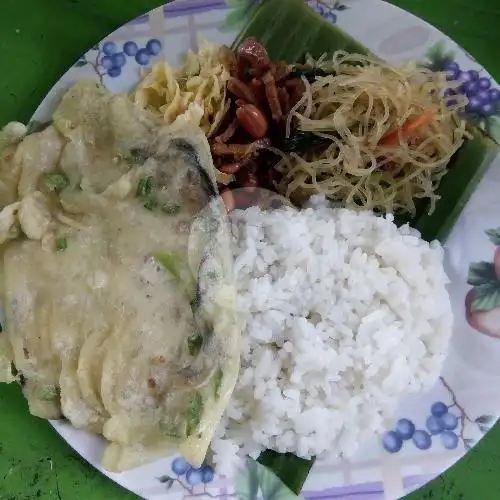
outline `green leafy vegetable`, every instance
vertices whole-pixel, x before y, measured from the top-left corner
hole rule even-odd
[[[69,180],[67,176],[64,172],[60,171],[53,172],[44,174],[44,182],[46,186],[49,191],[57,193],[61,191],[69,185]]]
[[[317,135],[312,132],[293,129],[289,137],[285,138],[283,146],[281,148],[284,152],[300,154],[329,144],[329,140]]]
[[[187,409],[187,432],[188,436],[193,434],[195,432],[201,421],[201,416],[202,418],[204,404],[202,396],[197,392],[192,396]]]
[[[55,242],[55,246],[57,251],[62,251],[66,250],[68,246],[67,239],[65,236],[56,238]]]
[[[214,377],[214,397],[217,399],[220,395],[220,391],[222,383],[223,377],[223,372],[221,368],[219,368],[215,374]]]
[[[203,341],[203,339],[201,335],[198,335],[194,336],[188,337],[188,349],[191,356],[197,356],[200,352]]]

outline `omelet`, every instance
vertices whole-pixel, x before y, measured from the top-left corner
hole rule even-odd
[[[179,449],[192,465],[201,465],[238,376],[240,327],[236,314],[230,245],[224,207],[218,195],[209,147],[203,131],[183,116],[166,126],[163,120],[130,101],[125,95],[112,95],[99,85],[91,81],[78,83],[66,93],[45,130],[4,144],[7,152],[0,167],[0,240],[3,259],[3,299],[6,323],[0,346],[0,377],[3,382],[20,381],[32,414],[49,419],[66,418],[76,427],[103,435],[110,443],[103,457],[103,466],[113,472],[131,468]]]

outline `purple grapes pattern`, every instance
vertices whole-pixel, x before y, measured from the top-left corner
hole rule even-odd
[[[312,8],[324,18],[328,21],[333,24],[337,24],[337,13],[346,10],[348,7],[344,5],[339,1],[330,2],[328,1],[317,0],[311,4]]]
[[[460,93],[466,95],[469,101],[465,109],[466,115],[474,115],[481,118],[486,118],[499,114],[500,109],[499,105],[500,97],[500,90],[492,87],[492,83],[490,77],[481,76],[479,72],[475,70],[462,70],[456,61],[447,61],[443,67],[447,75],[447,79],[452,82],[459,82],[460,84],[457,89],[449,89],[445,92],[445,96],[449,99],[449,103],[455,103],[453,97]]]
[[[390,453],[397,453],[402,449],[405,442],[410,442],[418,449],[423,450],[427,450],[431,448],[433,444],[433,436],[439,437],[443,447],[450,450],[458,448],[459,439],[455,431],[458,426],[458,417],[449,411],[450,408],[444,403],[440,401],[434,403],[430,409],[430,413],[425,422],[425,426],[418,430],[415,423],[410,420],[405,418],[398,420],[394,429],[386,433],[382,439],[382,444],[385,450]]]
[[[448,450],[456,450],[461,443],[466,450],[470,450],[477,440],[465,437],[467,425],[473,425],[483,436],[492,426],[496,420],[495,416],[483,415],[474,419],[470,417],[464,409],[458,402],[454,392],[442,376],[440,380],[452,400],[449,405],[442,401],[436,401],[430,407],[430,411],[421,428],[417,428],[416,423],[407,418],[400,418],[393,429],[385,433],[382,437],[382,446],[387,452],[392,454],[400,452],[407,442],[420,450],[428,450],[438,442],[444,448]]]
[[[100,46],[95,46],[91,51],[97,53],[94,57],[89,53],[81,57],[75,64],[76,67],[82,67],[89,64],[92,67],[102,83],[104,76],[115,78],[119,77],[128,61],[132,59],[140,66],[145,66],[149,65],[154,57],[160,54],[162,50],[162,43],[156,39],[150,39],[144,47],[139,47],[135,41],[127,41],[121,47],[113,41],[106,41]]]
[[[158,481],[170,488],[176,483],[189,493],[192,493],[192,488],[201,485],[206,485],[212,482],[215,476],[214,470],[209,464],[204,464],[198,468],[191,466],[184,458],[179,456],[174,459],[171,465],[172,475],[165,475],[158,478]]]
[[[448,81],[453,84],[454,88],[446,89],[444,96],[450,105],[456,104],[456,96],[461,94],[467,96],[468,102],[462,114],[465,119],[472,124],[482,128],[495,138],[500,138],[500,89],[496,88],[491,78],[482,71],[461,67],[457,61],[455,53],[446,49],[445,41],[440,41],[427,51],[424,65],[434,71],[441,71],[446,73]]]
[[[219,489],[218,492],[208,490],[208,486],[215,478],[214,469],[206,463],[199,468],[192,467],[184,458],[179,456],[172,461],[171,468],[172,473],[157,478],[159,482],[165,485],[167,489],[171,489],[174,485],[180,486],[184,493],[183,498],[210,498],[214,500],[249,500],[259,498],[263,500],[296,500],[297,496],[269,469],[248,456],[245,467],[240,469],[234,481],[235,489],[234,493],[229,493],[223,489]]]

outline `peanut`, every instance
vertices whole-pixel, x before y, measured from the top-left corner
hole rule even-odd
[[[257,139],[263,138],[267,134],[268,128],[268,122],[264,114],[255,106],[251,104],[247,104],[240,107],[236,110],[236,115],[239,122],[246,132],[254,138]]]

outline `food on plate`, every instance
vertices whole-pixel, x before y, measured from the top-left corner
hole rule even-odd
[[[231,214],[239,313],[244,324],[240,375],[217,437],[212,445],[218,467],[231,466],[236,462],[229,454],[255,454],[268,448],[283,453],[291,452],[303,458],[351,455],[363,441],[383,430],[392,417],[402,396],[430,388],[438,377],[446,354],[452,326],[452,310],[446,287],[448,281],[442,266],[443,250],[439,243],[426,243],[408,226],[396,227],[391,216],[379,217],[371,212],[332,208],[320,197],[313,197],[309,207],[300,211],[289,207],[269,212],[254,207]]]
[[[172,123],[178,116],[186,114],[193,123],[200,126],[207,135],[211,136],[218,127],[225,115],[229,104],[226,99],[226,85],[229,79],[229,74],[227,58],[231,51],[227,48],[217,46],[202,40],[199,51],[195,54],[190,50],[183,65],[179,68],[174,68],[166,62],[156,63],[146,74],[138,86],[132,93],[132,97],[135,102],[144,107],[161,113],[166,123]]]
[[[72,425],[102,435],[108,440],[102,466],[114,472],[128,469],[178,450],[194,467],[212,459],[219,473],[232,474],[245,454],[256,456],[298,494],[315,457],[350,456],[364,439],[383,430],[402,396],[430,387],[439,375],[451,332],[452,318],[439,242],[426,242],[446,236],[497,149],[493,141],[459,118],[467,97],[446,97],[458,84],[415,64],[394,66],[382,61],[308,8],[302,0],[283,0],[278,10],[271,1],[263,1],[231,49],[202,42],[199,53],[190,52],[180,69],[164,63],[155,64],[131,93],[114,96],[95,82],[80,82],[70,89],[43,130],[29,135],[23,124],[9,124],[0,135],[0,246],[4,259],[1,290],[6,319],[5,334],[0,337],[0,380],[21,383],[32,413],[44,418],[67,418]]]
[[[416,215],[415,200],[427,198],[431,201],[429,211],[433,210],[437,196],[435,192],[450,160],[467,136],[465,122],[456,114],[467,102],[466,96],[456,99],[454,105],[444,92],[452,86],[444,73],[435,73],[412,64],[396,67],[370,56],[337,52],[329,59],[324,56],[317,61],[309,57],[304,65],[271,61],[265,48],[256,40],[249,38],[239,46],[228,84],[228,98],[233,100],[219,132],[211,140],[215,164],[222,172],[235,175],[235,179],[242,187],[273,187],[297,203],[303,202],[311,195],[319,193],[343,204],[392,213],[405,212]],[[278,154],[278,160],[269,154],[270,150]]]
[[[446,175],[448,162],[461,146],[467,135],[465,122],[457,114],[467,103],[466,96],[456,96],[455,102],[445,97],[450,85],[445,75],[420,68],[413,64],[394,66],[373,57],[337,52],[327,64],[317,63],[324,73],[304,81],[306,89],[301,101],[293,108],[288,118],[289,128],[295,121],[295,128],[305,134],[312,133],[316,140],[315,145],[302,154],[293,152],[276,167],[283,174],[278,190],[290,197],[306,198],[315,193],[325,194],[333,200],[386,213],[408,213],[415,216],[417,200],[430,199],[429,211],[432,212],[438,198],[436,191],[442,177]]]
[[[326,50],[331,55],[337,51],[368,56],[371,60],[375,55],[336,25],[330,23],[315,12],[303,0],[281,0],[279,10],[271,0],[264,0],[257,8],[249,21],[238,35],[232,47],[235,52],[242,43],[252,38],[262,42],[271,61],[284,61],[291,65],[307,62],[307,55],[313,61],[319,61]],[[420,199],[415,201],[416,214],[399,214],[397,218],[398,223],[408,222],[420,231],[423,238],[429,241],[436,239],[444,241],[477,185],[498,153],[498,144],[482,130],[468,122],[467,127],[467,136],[463,144],[447,164],[447,173],[441,180],[434,194],[439,197],[433,212],[429,215],[430,200]],[[458,82],[450,82],[450,88],[456,86]],[[296,138],[301,139],[301,133]]]
[[[206,102],[214,97],[212,88],[220,89],[216,118],[205,131],[209,139],[220,192],[229,204],[241,208],[256,202],[255,187],[277,191],[299,205],[315,194],[323,194],[342,205],[398,214],[399,218],[418,221],[426,238],[425,222],[430,226],[428,240],[438,236],[434,220],[443,221],[443,233],[448,230],[469,193],[468,184],[475,185],[485,168],[470,167],[471,143],[478,144],[482,156],[490,147],[486,138],[474,132],[459,115],[467,103],[467,96],[452,92],[460,83],[448,81],[446,74],[429,70],[414,63],[394,66],[370,54],[339,51],[316,58],[306,54],[302,61],[272,60],[266,47],[255,38],[247,37],[231,51],[228,47],[217,47],[204,43],[198,57],[191,52],[184,67],[175,71],[163,63],[155,66],[133,94],[135,100],[149,107],[164,110],[171,106],[177,110],[170,118],[180,116],[199,125],[203,108],[211,114],[215,106]],[[455,164],[463,173],[461,189],[454,188],[455,197],[450,193],[434,216],[436,206],[449,181],[440,189],[444,178]],[[192,75],[193,60],[197,69],[206,65],[193,79],[204,91],[179,94],[186,77],[173,78],[165,75]],[[214,87],[214,73],[222,75]],[[177,106],[179,102],[189,103],[189,107]]]
[[[236,381],[239,367],[239,332],[231,302],[231,256],[223,206],[219,201],[208,144],[202,130],[181,120],[167,126],[160,117],[131,102],[126,95],[112,95],[97,83],[83,80],[67,91],[53,116],[53,123],[41,132],[13,140],[3,151],[0,173],[3,191],[0,219],[3,262],[3,303],[6,319],[0,354],[3,381],[19,380],[33,415],[53,419],[65,417],[73,426],[101,434],[110,442],[102,459],[105,468],[116,471],[133,467],[178,448],[192,464],[201,464]],[[200,236],[192,238],[194,225]],[[11,374],[5,367],[13,362]]]

